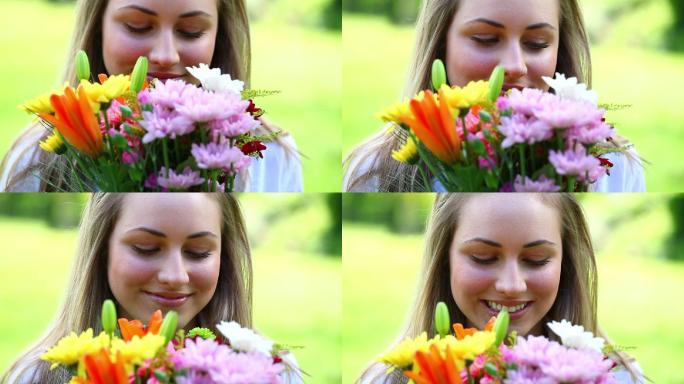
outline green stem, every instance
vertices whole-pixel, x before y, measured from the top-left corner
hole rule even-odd
[[[568,179],[568,192],[574,192],[575,189],[576,179],[574,176],[570,176]]]
[[[422,178],[425,186],[426,186],[426,190],[429,190],[431,185],[429,178],[425,171],[425,170],[421,164],[418,164],[417,167]]]
[[[162,146],[163,158],[165,166],[165,177],[168,178],[169,176],[170,164],[169,160],[168,147],[168,138],[164,137],[162,141]]]
[[[526,167],[525,156],[524,149],[524,145],[519,143],[518,148],[521,170],[523,182],[523,184],[526,176],[527,176]]]
[[[462,122],[463,132],[464,133],[463,146],[465,153],[465,165],[469,165],[470,161],[468,141],[468,132],[466,126],[465,116],[461,114],[460,118]]]

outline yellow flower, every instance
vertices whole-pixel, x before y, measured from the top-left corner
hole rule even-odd
[[[488,82],[481,80],[475,82],[471,81],[464,87],[450,87],[446,85],[442,86],[444,96],[450,108],[455,109],[462,109],[469,108],[474,105],[482,105],[489,104],[489,86]]]
[[[459,340],[455,337],[450,335],[441,340],[436,341],[440,351],[445,352],[448,345],[456,358],[464,360],[474,360],[476,356],[483,353],[493,345],[495,340],[495,334],[490,331],[479,331],[471,335],[465,336],[463,339]]]
[[[391,106],[382,111],[379,115],[379,118],[386,122],[391,122],[400,123],[402,116],[410,115],[410,110],[409,101],[407,98],[404,102],[398,103]]]
[[[93,337],[93,330],[89,329],[79,335],[74,332],[60,340],[57,345],[51,348],[40,357],[42,359],[52,363],[51,369],[57,367],[59,364],[70,365],[78,363],[81,358],[88,354],[95,353],[101,349],[106,348],[109,344],[109,337],[105,332],[101,332],[97,337]]]
[[[133,365],[141,364],[145,359],[149,359],[155,356],[159,349],[164,346],[164,336],[149,333],[141,338],[136,335],[129,342],[119,339],[114,339],[111,346],[110,353],[112,357],[116,356],[117,352],[121,352],[121,358],[124,364],[127,365],[127,369]]]
[[[404,145],[398,150],[394,150],[391,155],[395,160],[406,163],[411,164],[415,163],[418,158],[418,150],[416,144],[413,139],[409,137]]]
[[[64,143],[61,137],[55,132],[49,136],[43,141],[39,143],[40,148],[47,152],[51,152],[60,154],[64,148]]]
[[[90,105],[94,113],[99,112],[101,104],[105,104],[110,102],[114,99],[123,95],[130,89],[130,77],[127,75],[115,75],[106,79],[102,84],[98,83],[92,83],[83,79],[79,85],[79,89],[83,88],[89,100]]]
[[[424,332],[415,339],[407,338],[401,342],[394,348],[390,351],[382,355],[378,360],[386,364],[404,368],[412,365],[417,351],[427,351],[429,347],[434,341],[427,338],[427,333]]]
[[[53,94],[60,96],[64,95],[64,88],[69,86],[66,82],[63,87],[59,90],[45,93],[35,98],[30,100],[19,106],[19,108],[29,113],[33,113],[37,114],[42,113],[47,113],[54,114],[54,109],[51,103],[50,98]]]

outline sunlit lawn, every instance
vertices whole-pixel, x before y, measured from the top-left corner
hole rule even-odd
[[[328,225],[328,217],[318,195],[303,197],[282,194],[245,196],[241,198],[253,248],[254,280],[254,325],[259,331],[284,344],[304,347],[294,352],[302,369],[310,375],[305,382],[318,383],[339,383],[341,379],[340,367],[341,353],[340,329],[341,325],[341,274],[340,259],[320,254],[318,240]],[[0,241],[3,245],[3,253],[0,259],[0,306],[4,308],[0,323],[2,338],[0,345],[0,371],[4,371],[23,349],[43,332],[63,296],[72,263],[76,239],[76,230],[54,230],[37,221],[0,217]],[[314,203],[284,215],[278,220],[268,220],[261,216],[269,211],[263,207],[285,206],[297,198],[304,198]],[[293,235],[291,230],[303,221],[309,225]]]
[[[684,190],[684,166],[679,155],[684,144],[684,114],[680,106],[684,100],[681,91],[684,87],[684,78],[681,74],[684,67],[684,55],[634,48],[613,42],[592,48],[594,89],[598,91],[601,101],[622,104],[632,104],[629,109],[609,112],[607,118],[617,126],[620,134],[630,139],[635,145],[640,155],[650,163],[646,168],[647,190],[660,192]],[[366,137],[377,131],[381,125],[375,114],[400,99],[413,45],[413,28],[391,25],[383,18],[353,15],[346,13],[344,17],[343,50],[344,76],[343,99],[343,151],[345,155]]]
[[[267,110],[269,118],[295,137],[300,151],[303,155],[305,191],[339,191],[341,183],[340,149],[341,145],[340,101],[341,91],[340,35],[311,27],[301,27],[269,21],[269,23],[254,23],[252,33],[253,55],[252,84],[254,88],[280,90],[280,94],[256,100]],[[8,33],[0,35],[0,49],[3,53],[0,70],[3,75],[3,90],[0,97],[0,154],[4,154],[31,118],[16,108],[20,103],[50,90],[58,84],[66,58],[66,52],[73,26],[73,4],[57,5],[40,0],[4,0],[0,6],[0,22]]]
[[[662,260],[663,242],[671,228],[670,219],[666,210],[663,196],[652,195],[645,198],[649,211],[639,216],[629,215],[630,208],[644,204],[640,195],[590,197],[584,204],[598,251],[599,289],[598,315],[601,326],[618,346],[634,347],[628,352],[636,358],[647,375],[657,383],[680,383],[684,378],[684,374],[673,369],[684,357],[684,335],[681,331],[681,321],[684,317],[684,309],[672,302],[677,292],[684,290],[684,264],[669,263]],[[344,311],[342,336],[344,347],[342,366],[344,383],[352,383],[364,368],[396,338],[403,327],[415,293],[423,246],[423,235],[395,235],[378,226],[357,224],[345,222],[343,242],[343,271]],[[621,226],[613,220],[622,215]]]

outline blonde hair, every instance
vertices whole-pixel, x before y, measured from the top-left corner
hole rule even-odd
[[[562,258],[560,282],[555,302],[541,321],[545,323],[554,320],[558,321],[565,319],[605,338],[597,323],[597,271],[590,233],[580,203],[570,194],[536,194],[535,196],[558,211],[561,219]],[[467,324],[467,320],[454,301],[451,289],[449,250],[464,206],[475,194],[466,194],[446,193],[437,195],[427,226],[422,270],[418,284],[418,291],[405,328],[395,344],[407,337],[413,338],[426,331],[429,337],[434,337],[434,309],[439,301],[446,302],[453,323]],[[400,371],[392,375],[386,375],[386,367],[378,362],[369,366],[358,381],[362,383],[372,382],[403,383],[407,381]],[[622,352],[612,356],[616,362],[624,366],[632,375],[638,375],[629,362],[631,359]],[[544,328],[543,336],[558,340],[548,329]]]
[[[58,190],[69,190],[78,185],[64,157],[38,149],[38,143],[47,137],[49,131],[40,124],[35,123],[30,125],[14,144],[4,159],[0,169],[10,175],[6,189],[9,190],[37,173],[40,179],[39,191]],[[245,82],[245,87],[249,87],[251,72],[251,43],[248,16],[244,0],[218,0],[218,25],[215,46],[211,66]],[[90,60],[92,74],[109,73],[105,67],[102,46],[102,20],[109,0],[79,0],[76,5],[76,23],[64,70],[62,83],[67,82],[73,86],[78,84],[75,69],[75,55],[80,50],[85,50]],[[16,169],[20,161],[10,162],[10,154],[17,150],[22,150],[21,154],[16,158],[21,159],[28,155],[33,161],[37,156],[37,162],[22,170]],[[262,128],[260,134],[269,134],[278,131],[278,127],[270,122],[262,120]],[[279,136],[274,140],[283,147],[288,158],[295,154],[294,149]],[[32,145],[26,145],[29,140]]]
[[[21,356],[2,377],[1,383],[13,383],[19,379],[51,384],[61,384],[67,382],[70,376],[65,369],[49,371],[49,363],[39,360],[40,355],[72,331],[79,333],[91,327],[97,335],[101,330],[100,319],[101,307],[104,300],[114,298],[107,279],[107,252],[110,235],[114,228],[126,194],[97,193],[93,195],[87,204],[81,220],[77,251],[64,301],[44,335]],[[222,212],[220,268],[217,286],[213,297],[195,318],[197,325],[213,329],[222,320],[235,321],[246,327],[252,327],[252,273],[251,254],[242,214],[236,198],[229,194],[207,194],[218,201]]]
[[[401,135],[401,130],[394,130],[392,134],[388,134],[388,125],[354,149],[344,161],[344,167],[348,177],[348,183],[343,187],[349,191],[362,189],[363,185],[375,181],[380,192],[418,191],[430,190],[430,186],[425,186],[418,174],[417,166],[405,164],[392,159],[391,152],[400,148],[406,142],[406,137]],[[421,90],[431,88],[431,66],[434,59],[446,60],[446,38],[448,30],[459,7],[460,0],[424,0],[416,24],[416,41],[404,90],[404,97],[412,97]],[[580,82],[591,84],[591,61],[588,38],[584,25],[582,14],[577,0],[560,0],[559,41],[556,71],[571,76],[577,77]]]

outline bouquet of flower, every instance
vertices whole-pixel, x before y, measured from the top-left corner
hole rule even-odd
[[[215,335],[211,330],[204,328],[193,328],[186,335],[183,330],[176,331],[178,316],[174,311],[169,311],[163,319],[160,309],[153,313],[146,327],[138,320],[119,319],[117,328],[115,305],[108,299],[103,306],[102,319],[103,331],[95,337],[91,328],[79,335],[72,333],[42,355],[42,359],[52,363],[51,369],[61,365],[67,368],[73,376],[68,384],[157,384],[166,383],[189,384],[256,384],[281,384],[283,375],[294,369],[288,362],[290,358],[286,349],[241,326],[235,322],[222,322],[216,326],[222,335]]]
[[[67,85],[61,90],[43,95],[25,103],[21,108],[38,116],[50,132],[46,140],[40,143],[41,149],[64,156],[73,174],[69,189],[113,191],[233,191],[236,174],[247,168],[254,157],[263,157],[264,141],[271,140],[275,135],[256,136],[253,131],[261,124],[259,118],[263,113],[250,98],[271,93],[267,91],[244,91],[242,82],[204,64],[185,69],[201,83],[201,87],[175,79],[161,80],[147,78],[147,58],[140,57],[131,75],[99,76],[99,82],[91,82],[89,64],[85,51],[77,55],[76,68],[80,83],[75,89]]]
[[[435,325],[438,334],[430,340],[425,332],[415,339],[407,338],[378,360],[391,366],[390,370],[399,369],[416,384],[531,383],[599,384],[618,383],[611,372],[617,365],[605,354],[613,349],[605,344],[604,340],[565,320],[560,322],[552,321],[546,325],[561,338],[562,344],[540,336],[517,337],[513,331],[506,339],[509,315],[505,308],[488,322],[484,330],[465,328],[460,323],[453,324],[453,335],[449,331],[449,317],[446,304],[439,302],[435,314]]]
[[[554,79],[543,77],[556,93],[544,92],[540,90],[512,88],[503,92],[503,67],[497,66],[488,81],[473,81],[462,87],[448,87],[443,63],[437,59],[433,65],[432,81],[435,92],[426,89],[411,99],[387,108],[380,116],[384,121],[398,124],[402,129],[391,128],[392,132],[406,139],[405,145],[391,154],[395,160],[416,165],[427,188],[459,192],[498,191],[542,192],[547,191],[586,191],[589,185],[605,175],[612,164],[600,155],[623,150],[610,142],[615,129],[604,121],[605,109],[597,107],[597,95],[573,79],[557,73]]]

